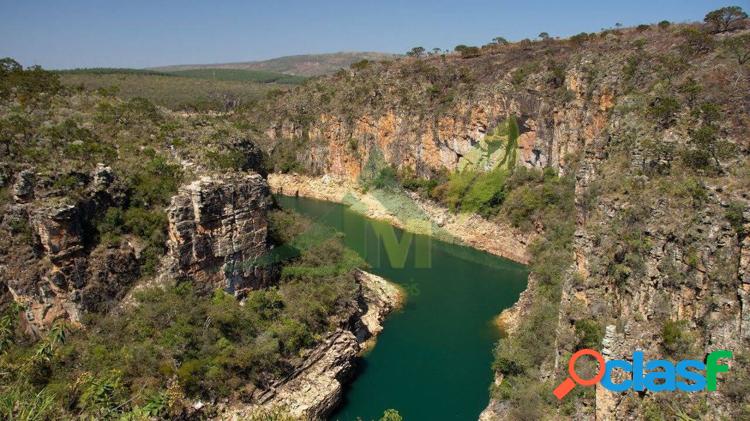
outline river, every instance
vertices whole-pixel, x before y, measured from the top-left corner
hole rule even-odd
[[[361,417],[364,421],[376,420],[389,408],[397,409],[406,421],[475,420],[488,402],[491,379],[492,348],[500,336],[492,323],[494,317],[517,301],[519,295],[526,287],[528,272],[525,266],[475,249],[440,241],[424,236],[404,232],[383,222],[370,219],[353,212],[345,205],[303,198],[280,196],[276,198],[283,208],[293,210],[343,233],[346,245],[362,256],[370,266],[370,271],[402,286],[409,295],[405,307],[388,318],[374,348],[364,356],[356,378],[346,391],[344,404],[329,419],[347,421]]]

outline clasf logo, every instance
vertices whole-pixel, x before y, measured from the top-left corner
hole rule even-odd
[[[719,350],[711,352],[707,357],[705,363],[697,360],[682,360],[676,364],[667,360],[652,360],[644,363],[644,354],[640,351],[633,352],[632,362],[624,360],[615,360],[605,361],[600,353],[592,349],[582,349],[571,356],[568,366],[569,377],[556,387],[553,393],[560,400],[569,393],[577,384],[583,386],[592,386],[599,383],[608,390],[615,392],[623,392],[629,389],[640,391],[648,390],[653,392],[670,391],[678,390],[688,392],[693,392],[705,390],[712,391],[717,390],[717,373],[730,371],[728,365],[719,363],[719,359],[732,359],[732,352],[727,350]],[[593,357],[597,360],[599,368],[597,373],[593,378],[587,379],[582,378],[575,372],[575,364],[578,359],[587,355]],[[631,374],[631,377],[616,384],[611,375],[615,369]]]

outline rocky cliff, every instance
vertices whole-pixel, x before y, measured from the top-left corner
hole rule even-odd
[[[205,176],[181,188],[173,198],[167,212],[169,223],[169,253],[168,276],[172,278],[190,278],[208,292],[220,287],[238,296],[248,289],[255,289],[270,285],[278,275],[274,264],[265,260],[269,250],[267,235],[267,212],[272,203],[268,186],[265,180],[259,174],[235,174],[213,177]]]
[[[517,167],[548,168],[572,180],[575,207],[570,225],[559,228],[576,232],[565,246],[571,249],[553,284],[529,283],[555,298],[546,308],[554,325],[544,361],[528,369],[503,368],[537,384],[553,386],[564,375],[567,357],[582,345],[598,347],[610,358],[623,358],[642,348],[649,358],[701,358],[714,349],[733,349],[738,356],[719,393],[700,396],[709,403],[701,408],[682,395],[612,394],[602,391],[577,397],[578,410],[539,396],[545,389],[534,391],[534,402],[499,391],[484,418],[535,418],[552,410],[565,417],[615,419],[656,414],[702,417],[747,415],[747,366],[744,355],[748,345],[747,274],[748,174],[750,87],[748,68],[731,55],[731,39],[748,35],[744,32],[714,34],[699,25],[643,27],[576,35],[568,40],[484,46],[476,56],[437,56],[354,66],[350,71],[317,81],[266,104],[266,120],[259,122],[277,170],[302,172],[355,182],[367,181],[384,168],[401,175],[438,179],[446,172],[458,173],[469,163],[487,172],[509,158]],[[540,308],[533,290],[510,318],[522,321],[534,318]],[[501,133],[510,118],[518,122],[518,138]],[[307,187],[279,181],[284,190],[304,193]],[[556,225],[535,220],[538,231]],[[543,265],[530,250],[532,265]],[[501,152],[492,146],[499,137]],[[311,194],[324,194],[318,185]]]
[[[403,292],[381,277],[362,271],[356,271],[355,276],[358,289],[355,299],[348,308],[348,317],[343,317],[344,324],[324,338],[318,346],[306,353],[304,360],[290,375],[280,380],[267,389],[256,391],[252,397],[252,403],[231,407],[222,415],[222,419],[228,418],[237,420],[271,413],[275,410],[279,410],[296,418],[308,420],[324,420],[341,402],[344,387],[352,378],[359,354],[371,344],[382,329],[382,322],[389,313],[402,305],[404,299]]]
[[[85,311],[104,311],[119,300],[140,275],[136,249],[127,242],[116,244],[97,244],[92,238],[92,219],[123,198],[111,169],[100,165],[91,175],[82,174],[86,184],[84,192],[78,200],[50,193],[43,177],[37,177],[32,169],[19,172],[13,185],[14,203],[7,206],[0,227],[3,231],[0,260],[3,268],[0,281],[5,284],[13,299],[25,308],[25,320],[30,331],[36,332],[50,326],[57,320],[68,320],[77,325]]]

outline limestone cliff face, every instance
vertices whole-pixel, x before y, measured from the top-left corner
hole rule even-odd
[[[101,166],[90,175],[86,193],[80,200],[35,194],[35,178],[33,170],[20,171],[14,185],[14,204],[8,205],[0,226],[3,231],[0,264],[3,268],[0,279],[16,302],[24,305],[26,326],[31,331],[36,332],[49,326],[57,320],[69,320],[76,325],[84,311],[105,310],[122,297],[140,274],[135,249],[126,241],[118,246],[96,245],[91,242],[91,219],[119,199],[120,194],[114,184],[114,176],[109,168]]]
[[[575,266],[563,287],[558,330],[558,342],[555,371],[565,370],[565,356],[574,350],[567,339],[573,334],[575,321],[593,318],[605,326],[602,351],[606,359],[629,359],[635,350],[643,350],[647,359],[701,359],[714,350],[725,349],[741,354],[750,344],[748,328],[748,240],[727,222],[724,216],[730,202],[743,204],[744,233],[750,220],[750,210],[747,192],[738,194],[723,185],[705,185],[705,196],[694,202],[687,211],[668,197],[653,196],[628,198],[621,196],[603,198],[592,211],[579,203],[579,219],[575,241]],[[601,420],[636,418],[643,414],[643,400],[630,393],[616,394],[597,385],[594,417]],[[641,246],[638,256],[643,261],[633,271],[617,272],[632,255],[622,245],[610,256],[607,250],[617,232],[607,233],[607,228],[622,224],[623,216],[641,211],[648,214],[641,222],[632,222],[632,231],[637,233]],[[602,160],[592,151],[581,167],[576,187],[579,199],[591,190],[601,174]],[[712,416],[728,416],[736,411],[736,403],[728,398],[735,379],[728,375],[722,389],[726,392],[705,394]],[[680,346],[668,342],[663,331],[665,324],[676,321],[684,335]],[[733,371],[744,370],[737,362],[733,362]],[[647,394],[645,400],[658,399],[657,395]],[[679,401],[681,406],[690,407],[689,401]]]
[[[574,264],[567,270],[559,304],[554,351],[540,368],[540,381],[553,381],[564,375],[566,357],[578,346],[576,321],[592,321],[604,328],[603,351],[609,358],[622,358],[641,348],[649,358],[676,358],[681,353],[696,359],[720,347],[745,353],[750,345],[750,280],[748,168],[748,71],[709,44],[718,45],[723,36],[707,35],[706,46],[697,48],[685,34],[698,26],[669,31],[622,30],[577,42],[524,43],[483,48],[481,56],[464,60],[454,56],[412,59],[355,69],[297,90],[268,106],[270,122],[264,132],[272,152],[299,141],[304,147],[292,150],[306,171],[351,181],[359,179],[374,161],[427,178],[443,170],[458,171],[462,160],[508,116],[516,116],[520,129],[515,163],[529,167],[550,167],[575,178],[575,235],[572,247]],[[606,419],[641,418],[649,405],[658,404],[659,396],[608,395],[600,390],[593,401],[581,404],[596,411],[576,415]],[[747,406],[736,391],[706,396],[712,411],[689,407],[698,416],[735,416]],[[689,154],[713,153],[695,132],[702,128],[716,137],[710,140],[733,151],[702,167]],[[506,319],[524,319],[533,296],[532,290]],[[680,326],[680,340],[664,339],[664,326]],[[497,401],[494,410],[487,411],[485,420],[509,416]],[[730,225],[727,211],[742,209]]]
[[[307,129],[296,128],[284,122],[266,132],[268,136],[281,142],[303,137],[311,139],[311,147],[300,154],[299,159],[311,171],[356,180],[373,153],[382,155],[385,162],[403,170],[410,170],[420,175],[427,175],[441,170],[456,171],[460,158],[469,153],[489,131],[509,116],[518,116],[520,129],[518,164],[540,168],[547,166],[565,168],[565,156],[575,153],[598,136],[605,125],[607,112],[612,106],[612,93],[607,91],[596,92],[594,101],[579,99],[565,105],[557,105],[540,95],[517,95],[511,87],[501,86],[482,93],[477,97],[455,105],[450,116],[412,116],[409,110],[402,110],[395,106],[382,114],[365,112],[357,117],[354,123],[348,124],[344,118],[322,113]],[[572,92],[581,86],[570,82]],[[571,70],[570,77],[574,81],[577,73]]]
[[[181,188],[173,198],[167,212],[169,223],[169,275],[175,277],[191,277],[197,286],[209,290],[221,288],[239,295],[245,290],[268,286],[274,279],[274,266],[263,260],[268,251],[267,230],[267,212],[271,202],[270,192],[266,181],[259,174],[231,174],[222,176],[205,176]]]

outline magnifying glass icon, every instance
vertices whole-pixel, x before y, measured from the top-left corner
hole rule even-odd
[[[592,386],[600,382],[605,373],[605,362],[603,356],[595,350],[591,349],[582,349],[573,354],[569,360],[568,369],[569,376],[553,390],[553,394],[560,400],[570,392],[577,384],[583,386]],[[575,364],[580,357],[586,355],[594,357],[597,361],[599,365],[599,370],[593,378],[589,379],[583,379],[575,372]]]

